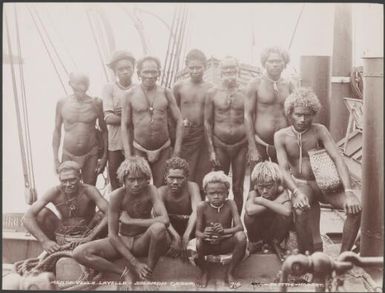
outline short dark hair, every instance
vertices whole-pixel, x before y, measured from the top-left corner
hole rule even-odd
[[[81,172],[81,167],[77,162],[73,161],[63,161],[58,168],[58,174],[62,173],[60,172],[71,170],[75,172],[80,176]]]
[[[137,61],[137,71],[141,71],[143,66],[143,63],[146,61],[154,61],[157,65],[159,72],[161,69],[161,64],[160,60],[156,57],[152,56],[146,56]]]
[[[172,157],[166,161],[165,174],[164,178],[165,177],[167,176],[170,169],[179,169],[183,170],[185,176],[188,177],[189,175],[189,165],[187,161],[186,160],[179,157]]]
[[[202,62],[206,67],[207,63],[207,59],[205,55],[201,50],[197,49],[193,49],[189,51],[186,56],[185,63],[187,65],[189,61],[193,60],[197,60]]]

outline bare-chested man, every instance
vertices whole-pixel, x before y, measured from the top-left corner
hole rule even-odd
[[[189,170],[189,166],[186,160],[176,157],[169,159],[166,163],[166,169],[165,178],[167,185],[162,186],[158,189],[161,199],[164,203],[170,220],[170,224],[168,228],[170,234],[172,238],[172,242],[168,254],[172,257],[176,257],[180,256],[184,259],[187,259],[187,245],[190,239],[194,237],[194,231],[196,220],[196,210],[201,198],[198,185],[194,182],[188,181]]]
[[[239,65],[237,60],[232,57],[226,57],[221,63],[220,67],[222,82],[221,86],[210,89],[207,94],[205,106],[205,127],[208,141],[210,156],[210,160],[214,168],[224,170],[225,174],[229,174],[230,164],[232,169],[233,191],[235,201],[240,215],[243,207],[243,190],[244,178],[246,169],[247,143],[246,129],[244,123],[244,105],[246,98],[246,92],[240,87],[238,82],[239,70]]]
[[[117,51],[114,52],[108,65],[113,71],[116,77],[116,81],[105,85],[102,92],[103,101],[104,119],[108,128],[108,171],[112,190],[117,189],[120,185],[117,179],[116,171],[120,165],[124,160],[124,156],[121,132],[121,115],[122,111],[121,100],[124,95],[132,86],[132,76],[134,72],[135,63],[135,59],[132,54],[126,51]]]
[[[203,177],[210,171],[211,165],[210,165],[208,149],[204,132],[204,114],[205,96],[207,91],[213,84],[204,81],[203,76],[207,63],[206,56],[200,50],[194,49],[186,55],[186,67],[190,75],[189,79],[180,81],[175,84],[173,90],[176,101],[182,115],[184,128],[181,157],[187,160],[189,164],[189,180],[196,182],[201,189]]]
[[[161,255],[165,253],[169,247],[169,240],[167,230],[169,220],[164,204],[159,198],[157,188],[149,184],[151,177],[151,170],[146,160],[141,157],[128,157],[120,166],[118,170],[118,179],[123,183],[123,187],[117,189],[111,193],[108,214],[109,237],[79,246],[75,249],[73,255],[76,260],[83,265],[91,267],[100,272],[112,272],[120,275],[123,281],[131,283],[137,278],[142,279],[149,279]],[[124,257],[129,266],[123,269],[112,261]],[[147,256],[147,260],[144,264],[136,258]]]
[[[281,74],[289,61],[289,56],[287,52],[277,47],[271,47],[264,50],[261,56],[261,63],[265,70],[262,76],[252,81],[248,86],[247,94],[248,98],[245,105],[245,123],[247,131],[249,150],[249,162],[252,171],[257,162],[269,159],[277,163],[276,152],[274,146],[274,133],[278,130],[287,126],[288,122],[284,114],[283,105],[286,98],[293,90],[294,87],[292,83],[282,77]]]
[[[230,185],[230,181],[227,175],[222,171],[214,171],[209,173],[204,177],[203,186],[206,194],[207,200],[200,203],[197,210],[197,223],[196,227],[197,247],[198,258],[196,262],[202,272],[198,284],[199,287],[206,287],[209,279],[207,264],[205,260],[205,255],[218,255],[231,253],[232,257],[225,276],[225,281],[231,289],[235,289],[242,285],[236,280],[234,275],[236,268],[244,257],[247,242],[243,227],[234,201],[227,199]]]
[[[319,230],[320,211],[318,201],[330,203],[333,207],[345,210],[347,216],[344,224],[342,240],[341,251],[350,250],[354,243],[360,224],[361,207],[358,199],[352,189],[350,176],[346,165],[334,141],[326,127],[317,123],[311,123],[321,106],[319,100],[311,89],[305,88],[298,88],[284,101],[285,113],[292,125],[278,131],[274,138],[279,164],[283,170],[287,186],[292,192],[292,200],[296,218],[295,221],[300,252],[322,250],[322,241],[317,242],[313,239],[320,239]],[[310,162],[308,150],[324,148],[336,165],[343,186],[333,192],[327,193],[321,191],[316,182]]]
[[[61,138],[62,125],[64,125],[64,136],[62,156],[62,162],[70,160],[77,162],[81,167],[81,172],[83,183],[94,185],[96,184],[97,175],[103,172],[107,161],[107,129],[104,119],[102,101],[101,99],[89,97],[86,93],[89,87],[89,80],[87,76],[81,73],[71,73],[69,83],[73,91],[73,94],[58,101],[56,107],[55,127],[53,137],[53,152],[56,171],[60,165],[59,154],[59,149]],[[104,149],[102,157],[98,161],[98,146],[97,137],[96,122],[97,120],[102,133]]]
[[[160,74],[160,62],[156,57],[146,56],[137,63],[138,76],[141,80],[141,84],[131,89],[125,96],[122,101],[122,135],[124,151],[126,158],[132,155],[137,155],[145,157],[148,161],[151,167],[154,185],[158,187],[163,184],[163,179],[165,161],[171,156],[171,146],[170,135],[168,127],[168,115],[171,115],[176,124],[176,137],[173,155],[180,156],[183,131],[182,117],[178,108],[174,97],[171,91],[162,87],[157,85],[157,81]]]
[[[77,226],[77,233],[82,229],[85,234],[80,242],[88,242],[98,237],[105,237],[107,234],[107,215],[108,203],[94,186],[86,184],[80,183],[80,167],[76,162],[70,161],[66,161],[61,164],[58,169],[60,185],[54,187],[49,190],[28,209],[23,219],[23,223],[26,228],[41,244],[44,250],[50,254],[60,250],[60,246],[56,241],[56,233],[61,231],[71,235],[71,231],[66,228]],[[51,202],[59,212],[61,220],[50,210],[45,206]],[[94,211],[97,206],[101,214]],[[104,213],[104,219],[103,217],[101,213]]]

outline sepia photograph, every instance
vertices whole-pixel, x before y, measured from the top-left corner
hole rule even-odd
[[[384,5],[376,3],[310,3],[240,3],[56,2],[3,2],[2,67],[2,168],[2,290],[97,291],[378,292],[383,292],[384,216]]]

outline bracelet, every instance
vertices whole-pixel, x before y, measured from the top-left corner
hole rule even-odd
[[[344,192],[354,192],[354,190],[352,189],[345,189]]]

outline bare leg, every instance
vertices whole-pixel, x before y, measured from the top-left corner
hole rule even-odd
[[[233,176],[232,178],[233,182],[233,188],[234,200],[236,204],[238,211],[238,212],[240,216],[242,211],[243,205],[243,188],[244,180],[246,169],[245,165],[246,163],[247,149],[247,145],[245,145],[238,150],[238,152],[232,160],[231,164],[232,168]]]
[[[232,254],[232,258],[227,271],[225,279],[231,289],[235,289],[241,286],[242,285],[238,282],[237,282],[234,276],[234,271],[243,258],[245,254],[246,242],[246,236],[244,232],[243,231],[239,231],[234,234],[233,238],[234,246]]]
[[[197,160],[197,165],[195,171],[195,175],[193,181],[197,183],[200,189],[202,200],[206,199],[205,198],[205,195],[202,184],[204,176],[211,171],[211,167],[208,149],[208,147],[205,141],[203,140],[201,147],[200,146],[199,156]]]
[[[215,147],[217,158],[219,161],[221,165],[220,169],[224,171],[224,173],[228,174],[229,172],[231,159],[229,155],[226,151],[226,150],[222,148],[219,146],[215,145]]]
[[[121,275],[124,270],[117,265],[112,262],[112,260],[117,259],[120,255],[117,250],[113,247],[108,238],[97,240],[78,246],[73,252],[73,258],[79,263],[92,268],[98,271],[103,272],[110,272],[115,273]]]
[[[341,252],[351,250],[353,246],[358,233],[360,227],[361,217],[361,212],[354,214],[347,214],[347,217],[344,223],[343,230],[341,248]],[[324,194],[323,197],[335,208],[340,209],[344,209],[345,199],[345,195],[343,191],[339,193],[329,194]]]
[[[97,175],[96,171],[98,159],[97,154],[89,157],[85,162],[81,171],[82,171],[82,176],[83,182],[87,184],[94,185],[95,187],[97,176]]]
[[[121,150],[116,150],[118,151],[108,151],[108,170],[111,186],[112,191],[120,187],[121,185],[117,178],[117,173],[116,175],[117,170],[122,162],[124,161],[124,156]]]
[[[55,232],[59,226],[60,220],[51,210],[46,207],[45,207],[38,213],[37,218],[37,223],[40,228],[44,233],[50,240],[56,241],[56,237]]]
[[[150,163],[151,167],[154,185],[157,187],[159,187],[165,184],[164,181],[165,162],[171,157],[171,151],[172,151],[171,147],[165,148],[167,149],[162,150],[157,161],[151,164]]]
[[[205,254],[205,246],[207,245],[203,240],[199,239],[197,239],[197,251],[198,257],[196,262],[201,272],[199,280],[196,282],[198,287],[203,288],[207,287],[207,286],[209,279],[207,264],[204,258]]]

